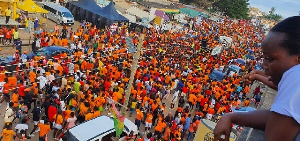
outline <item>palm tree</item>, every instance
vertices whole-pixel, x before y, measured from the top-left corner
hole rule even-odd
[[[270,11],[269,12],[270,15],[273,15],[274,14],[276,10],[275,7],[272,7]]]

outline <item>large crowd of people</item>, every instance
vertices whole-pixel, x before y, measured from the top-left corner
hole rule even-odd
[[[104,110],[111,110],[107,97],[119,103],[124,104],[125,98],[125,91],[128,85],[134,54],[130,52],[126,42],[126,36],[131,37],[134,47],[138,46],[140,34],[145,34],[142,49],[130,94],[128,108],[131,116],[136,114],[135,121],[140,133],[139,137],[128,136],[126,140],[146,141],[151,140],[168,140],[177,141],[185,139],[189,141],[194,135],[202,118],[213,120],[219,115],[230,112],[232,108],[248,107],[251,101],[249,100],[250,82],[244,80],[240,73],[235,73],[231,75],[227,72],[222,72],[226,74],[222,81],[212,80],[208,75],[215,70],[224,70],[233,64],[239,66],[243,75],[249,74],[261,60],[261,51],[259,45],[264,37],[263,30],[247,21],[243,24],[237,23],[230,19],[226,18],[221,22],[212,21],[204,18],[199,26],[195,22],[178,30],[159,30],[152,28],[130,27],[125,23],[112,30],[108,28],[102,29],[85,22],[76,29],[69,29],[65,25],[61,30],[57,24],[51,31],[44,30],[39,34],[35,34],[35,40],[32,45],[32,49],[35,53],[38,48],[56,45],[69,48],[71,52],[59,52],[52,55],[40,53],[30,59],[26,51],[22,50],[20,40],[14,41],[17,46],[13,64],[9,67],[2,67],[0,74],[0,84],[2,96],[1,103],[8,102],[8,107],[5,112],[4,119],[5,125],[2,131],[2,135],[6,140],[10,140],[9,136],[15,135],[20,139],[30,138],[35,132],[39,132],[39,141],[44,141],[48,134],[53,129],[53,139],[61,138],[62,133],[73,127],[86,121],[100,116]],[[219,39],[220,35],[232,38],[232,43],[224,45]],[[222,52],[211,56],[211,50],[218,46],[223,46]],[[245,64],[232,61],[239,58],[245,59]],[[250,59],[245,58],[250,54],[256,57]],[[16,126],[12,128],[13,121],[19,122]],[[29,131],[27,126],[34,126],[33,130]],[[260,91],[256,89],[255,94],[260,96]],[[175,114],[169,111],[175,110]],[[140,128],[144,124],[144,129]],[[11,70],[13,66],[17,67]]]

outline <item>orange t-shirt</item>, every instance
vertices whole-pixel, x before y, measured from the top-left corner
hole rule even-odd
[[[63,121],[63,119],[62,115],[58,114],[58,115],[55,114],[53,117],[53,121],[54,120],[56,124],[61,125],[62,125]],[[56,117],[56,115],[57,116],[57,120]]]
[[[50,125],[48,125],[40,123],[39,125],[38,123],[38,127],[40,127],[40,130],[39,137],[43,137],[45,135],[50,131],[51,131]]]
[[[97,111],[94,111],[93,118],[97,117],[101,115],[101,113],[98,109]]]
[[[150,112],[147,116],[146,121],[148,123],[152,123],[153,116]]]
[[[136,119],[141,120],[142,120],[142,119],[144,116],[142,112],[138,109],[136,109],[137,115],[136,114]]]

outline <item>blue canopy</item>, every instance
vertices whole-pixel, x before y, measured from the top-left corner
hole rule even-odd
[[[88,10],[92,11],[100,8],[94,0],[80,0],[78,1],[72,1],[68,3],[70,3],[86,10]]]
[[[85,20],[94,24],[99,25],[104,25],[102,24],[108,25],[114,22],[119,21],[128,21],[128,19],[118,13],[115,8],[113,3],[111,1],[107,6],[102,8],[99,6],[97,4],[94,0],[81,0],[77,1],[72,1],[67,3],[66,7],[71,11],[74,16],[75,20],[76,20],[80,21]]]
[[[107,6],[95,11],[95,12],[99,14],[99,15],[111,20],[116,21],[128,21],[128,19],[118,13],[115,8],[113,2],[110,2]]]

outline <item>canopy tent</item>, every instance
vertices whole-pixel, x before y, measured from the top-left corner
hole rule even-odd
[[[167,14],[176,14],[180,12],[178,9],[159,9],[157,10],[161,10]]]
[[[18,2],[17,4],[17,8],[18,8],[24,11],[28,11],[30,13],[48,13],[48,11],[42,8],[36,4],[31,0],[26,0],[22,2]]]
[[[164,19],[165,20],[169,20],[169,17],[161,10],[156,10],[155,13],[155,15]]]
[[[201,15],[206,18],[207,16],[207,15],[199,11],[194,10],[189,8],[181,8],[178,10],[182,13],[184,13],[190,16],[191,17],[196,17],[200,15]]]
[[[97,12],[101,15],[99,16],[102,16],[113,21],[128,21],[128,19],[118,13],[114,6],[113,2],[111,2],[105,7],[103,7],[103,8],[96,11]]]
[[[100,27],[104,27],[105,25],[109,25],[117,21],[128,21],[128,19],[118,13],[115,8],[113,3],[111,1],[106,7],[100,8],[102,7],[98,6],[94,0],[80,0],[78,1],[72,1],[67,3],[66,7],[71,11],[74,16],[75,20],[81,21],[83,20],[87,20],[87,21],[92,23],[95,24]]]
[[[97,4],[103,5],[106,6],[110,3],[110,0],[97,0]]]

